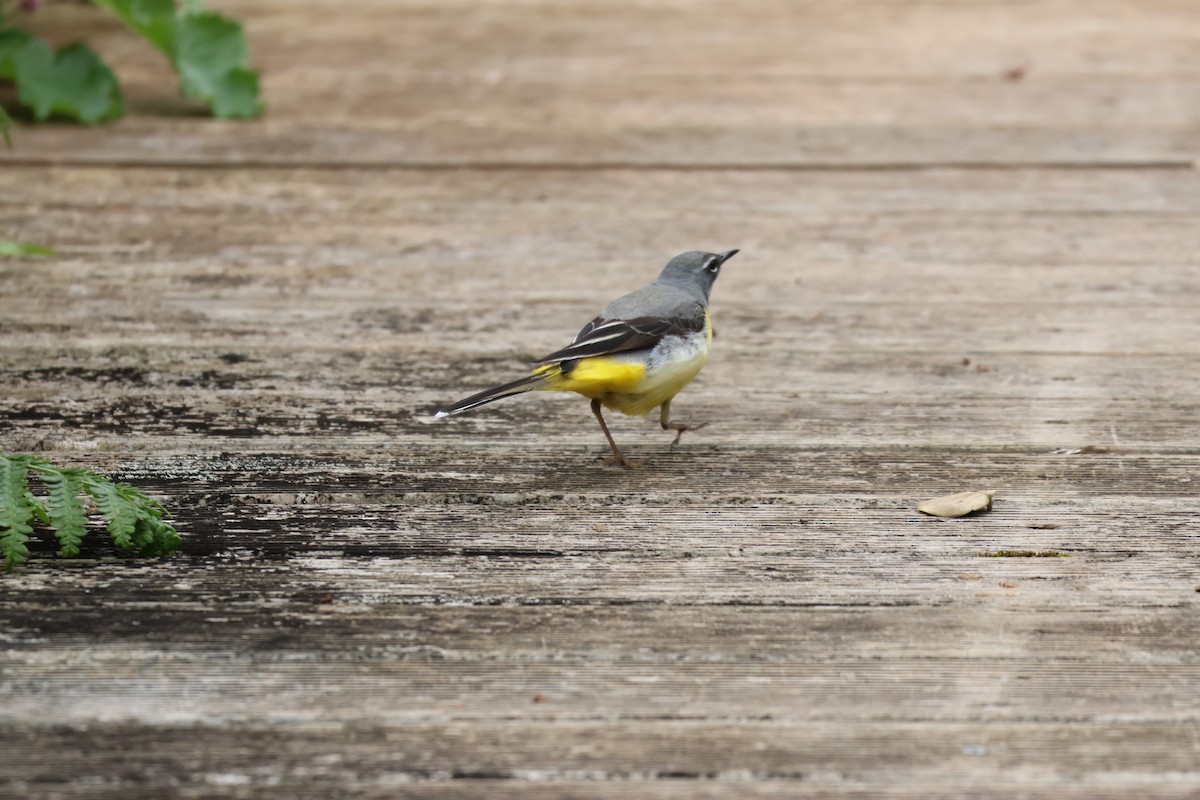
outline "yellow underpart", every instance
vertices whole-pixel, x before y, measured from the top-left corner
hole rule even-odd
[[[534,374],[547,373],[547,389],[575,392],[589,398],[604,400],[607,395],[633,392],[642,381],[646,372],[645,364],[621,360],[608,356],[598,356],[579,360],[565,376],[557,364],[545,366],[534,370]]]
[[[558,363],[536,368],[533,373],[547,376],[543,389],[575,392],[591,399],[599,399],[605,407],[630,415],[644,415],[670,400],[697,375],[706,362],[712,339],[712,326],[706,311],[706,328],[702,344],[678,347],[678,357],[661,361],[653,372],[648,373],[646,365],[625,355],[592,357],[580,360],[564,375]]]

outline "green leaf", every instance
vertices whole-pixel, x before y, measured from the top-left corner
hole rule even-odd
[[[261,113],[263,107],[259,93],[258,73],[247,67],[247,45],[242,25],[219,14],[204,10],[196,3],[187,3],[179,9],[172,0],[95,0],[98,4],[112,11],[127,25],[167,55],[180,78],[180,87],[184,95],[205,101],[219,118],[254,117]]]
[[[78,468],[60,469],[47,465],[38,472],[47,489],[50,524],[54,529],[61,546],[60,553],[66,557],[79,555],[81,542],[86,533],[86,517],[81,495],[84,491],[85,471]]]
[[[0,30],[0,78],[10,78],[16,83],[20,102],[31,108],[36,119],[45,120],[56,114],[75,119],[86,124],[94,124],[103,120],[119,118],[123,113],[123,102],[119,86],[113,73],[92,50],[81,44],[70,45],[56,52],[45,41],[19,29],[9,28]]]
[[[7,256],[18,257],[34,255],[54,255],[54,249],[40,245],[6,240],[0,240],[0,256]]]
[[[91,471],[76,467],[61,468],[33,455],[0,453],[0,549],[9,567],[27,561],[28,553],[26,543],[33,532],[32,519],[55,529],[63,557],[78,555],[82,539],[87,533],[87,509],[83,501],[89,496],[93,499],[116,545],[144,556],[162,556],[179,549],[183,541],[174,526],[164,520],[168,513],[161,503],[132,486],[113,482]],[[31,473],[39,476],[49,495],[45,501],[33,495],[29,488],[28,477]]]
[[[0,135],[3,139],[7,148],[11,150],[13,146],[12,143],[11,132],[14,126],[14,124],[4,109],[0,106]]]
[[[27,490],[26,499],[29,504],[35,518],[40,524],[49,525],[51,521],[48,509],[42,504],[41,500]]]
[[[178,549],[183,543],[174,527],[162,519],[168,513],[161,503],[128,484],[117,483],[112,485],[120,497],[136,509],[137,519],[131,537],[133,545],[142,556],[154,556],[165,555]]]
[[[175,46],[176,8],[174,0],[95,0],[96,4],[107,9],[117,16],[122,22],[163,52],[174,61]]]
[[[261,111],[257,73],[245,67],[248,50],[241,25],[212,12],[199,12],[180,15],[177,33],[177,65],[184,94],[204,99],[211,104],[216,116],[224,118],[257,116]]]
[[[0,550],[3,554],[7,569],[27,561],[28,551],[26,544],[33,529],[29,522],[34,515],[28,496],[27,472],[35,459],[29,455],[0,454]]]
[[[137,524],[134,537],[138,547],[139,555],[147,557],[165,555],[178,549],[181,544],[181,540],[176,530],[171,525],[151,516],[140,518]]]
[[[90,476],[85,485],[87,491],[95,501],[101,515],[107,523],[107,529],[115,544],[122,549],[134,549],[135,545],[133,537],[139,516],[137,507],[122,495],[117,485],[94,476]]]

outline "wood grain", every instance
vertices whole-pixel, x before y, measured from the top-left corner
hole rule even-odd
[[[254,63],[261,68],[270,114],[252,124],[200,122],[197,108],[181,100],[162,57],[98,12],[53,7],[34,21],[37,30],[57,42],[87,37],[114,64],[136,116],[98,130],[51,126],[23,132],[17,152],[0,158],[31,162],[341,165],[412,164],[825,166],[975,164],[1190,164],[1197,156],[1200,8],[1170,0],[1076,0],[1057,2],[831,2],[827,0],[675,3],[591,2],[424,3],[375,0],[346,9],[310,0],[249,0],[224,7],[246,21]]]
[[[256,124],[211,123],[180,102],[157,56],[87,9],[49,4],[34,23],[57,41],[87,32],[125,77],[132,117],[106,128],[23,127],[0,172],[0,236],[54,245],[54,258],[0,261],[0,447],[100,469],[164,498],[185,538],[184,552],[162,562],[126,558],[91,533],[81,559],[63,560],[40,538],[28,565],[0,578],[0,796],[28,798],[1187,798],[1200,794],[1200,547],[1194,497],[1200,457],[1200,186],[1195,171],[1196,8],[1173,2],[545,3],[365,2],[352,11],[317,3],[256,0],[225,7],[246,21],[272,110]],[[709,425],[675,447],[651,419],[612,419],[617,441],[651,467],[630,472],[602,467],[603,439],[581,398],[527,395],[445,423],[430,418],[438,405],[516,375],[565,341],[611,297],[648,281],[673,253],[741,247],[714,290],[715,355],[672,409]],[[996,489],[993,511],[952,521],[918,514],[918,501],[964,489]]]

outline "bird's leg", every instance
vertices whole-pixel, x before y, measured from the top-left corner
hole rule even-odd
[[[679,444],[683,432],[691,430],[698,430],[706,426],[707,423],[690,424],[679,422],[672,422],[670,419],[670,399],[662,404],[660,412],[660,423],[663,430],[672,430],[676,431],[676,435],[671,445],[672,448]]]
[[[612,451],[613,456],[604,458],[604,465],[617,464],[627,468],[640,467],[643,463],[626,458],[613,439],[601,413],[601,403],[599,399],[593,399],[591,403],[592,412],[596,417]]]

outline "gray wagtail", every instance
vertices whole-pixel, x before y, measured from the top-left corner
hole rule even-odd
[[[735,249],[720,254],[692,251],[671,258],[655,282],[612,301],[597,318],[586,324],[570,345],[538,360],[536,368],[526,377],[479,392],[438,411],[436,418],[459,414],[506,397],[534,390],[572,391],[591,399],[591,406],[612,451],[612,457],[604,461],[627,467],[639,466],[619,450],[602,416],[601,405],[628,415],[644,415],[660,406],[660,427],[677,432],[672,446],[678,443],[683,432],[704,426],[670,421],[670,404],[675,395],[696,376],[707,361],[714,333],[708,308],[710,292],[723,264],[739,251]]]

